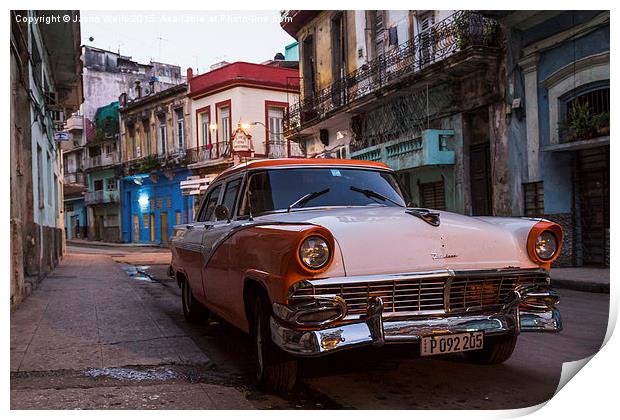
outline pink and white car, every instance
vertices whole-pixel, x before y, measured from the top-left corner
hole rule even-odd
[[[294,382],[298,357],[321,356],[355,347],[410,343],[418,346],[421,357],[461,351],[469,361],[488,364],[501,363],[511,356],[520,332],[558,332],[562,329],[557,293],[550,288],[549,268],[559,253],[563,235],[559,225],[542,219],[495,217],[470,217],[444,211],[410,207],[393,171],[381,163],[347,160],[315,159],[284,159],[252,162],[223,172],[209,187],[194,224],[176,226],[172,244],[173,259],[171,269],[183,290],[183,307],[187,320],[194,320],[207,309],[253,335],[258,359],[258,380],[265,387],[278,390],[289,389]]]

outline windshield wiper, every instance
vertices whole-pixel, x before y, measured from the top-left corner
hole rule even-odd
[[[308,202],[316,198],[329,192],[331,188],[326,188],[326,189],[319,191],[317,191],[306,194],[288,206],[287,211],[290,212],[292,208],[296,207],[297,206],[302,206]]]
[[[377,192],[369,189],[363,189],[353,186],[349,187],[353,191],[359,192],[367,196],[367,197],[371,197],[376,198],[382,201],[388,201],[400,207],[405,207],[405,206],[392,199]]]

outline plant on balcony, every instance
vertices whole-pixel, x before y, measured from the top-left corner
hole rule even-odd
[[[139,165],[135,171],[136,173],[140,173],[149,172],[153,170],[159,169],[161,165],[157,158],[154,156],[150,156],[146,158],[139,164]]]
[[[454,20],[454,24],[455,36],[458,49],[462,50],[469,46],[471,41],[470,37],[471,21],[471,11],[462,11],[455,16]]]
[[[599,136],[609,135],[609,113],[607,112],[592,115],[590,107],[587,102],[580,103],[576,101],[570,108],[565,121],[559,123],[558,129],[561,137],[570,142],[578,140],[584,140],[593,138]]]

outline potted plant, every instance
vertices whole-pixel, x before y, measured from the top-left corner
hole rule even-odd
[[[590,139],[597,136],[597,116],[592,115],[587,101],[582,103],[576,102],[570,106],[566,120],[559,124],[559,131],[562,137],[563,137],[569,142],[580,140]]]

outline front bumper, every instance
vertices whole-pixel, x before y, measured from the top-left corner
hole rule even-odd
[[[318,356],[346,349],[365,346],[381,347],[385,344],[404,343],[417,343],[425,336],[439,334],[483,331],[487,336],[510,333],[529,332],[559,332],[563,328],[559,311],[552,306],[546,308],[523,305],[521,295],[516,294],[515,300],[500,311],[427,317],[421,316],[383,318],[383,304],[381,299],[375,298],[369,304],[367,315],[359,321],[339,324],[318,329],[301,329],[288,325],[275,317],[271,317],[271,333],[273,342],[284,351],[297,356]],[[549,289],[547,293],[551,296],[556,296],[555,292]]]

